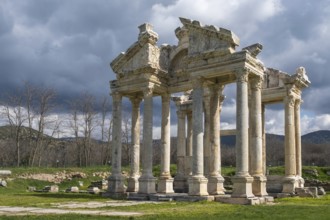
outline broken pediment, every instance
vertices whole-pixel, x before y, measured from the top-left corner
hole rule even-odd
[[[212,25],[203,25],[198,21],[193,21],[189,19],[184,18],[180,18],[184,28],[188,31],[189,41],[189,47],[188,51],[189,55],[193,55],[211,51],[221,51],[229,53],[233,53],[235,51],[235,47],[239,45],[239,38],[232,32],[226,29],[217,27]]]
[[[155,69],[159,68],[159,64],[160,50],[156,44],[158,39],[158,34],[152,30],[152,26],[148,23],[139,26],[140,32],[138,37],[138,41],[133,44],[124,52],[123,52],[112,61],[110,65],[113,70],[117,75],[117,78],[121,78],[126,76],[129,74],[139,73],[139,69],[151,68]]]

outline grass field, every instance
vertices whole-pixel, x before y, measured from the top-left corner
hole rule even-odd
[[[140,212],[145,215],[138,217],[116,217],[94,216],[75,214],[52,215],[48,214],[42,215],[14,216],[0,216],[0,219],[77,219],[177,219],[330,219],[330,194],[319,198],[300,198],[296,197],[281,199],[276,199],[274,205],[266,205],[248,206],[224,204],[216,202],[165,202],[154,204],[143,204],[134,206],[116,207],[103,207],[98,209],[113,211]],[[26,191],[26,186],[34,186],[41,188],[46,185],[53,184],[44,181],[20,179],[15,177],[23,173],[55,173],[63,170],[63,168],[12,168],[13,175],[12,176],[13,180],[8,182],[8,188],[0,187],[0,206],[9,206],[32,207],[47,208],[54,207],[54,203],[60,203],[77,202],[81,203],[93,201],[98,202],[106,202],[110,200],[109,198],[104,198],[98,195],[87,194],[59,193],[39,193]],[[66,168],[66,172],[73,171],[77,171],[86,173],[87,177],[84,182],[96,180],[88,175],[96,171],[108,171],[108,167],[93,167],[91,168]],[[71,185],[77,185],[79,178],[59,184],[60,191]],[[233,174],[233,168],[225,168],[222,173],[229,174]],[[272,172],[276,174],[281,173],[282,168],[274,168]],[[318,169],[318,173],[326,172],[329,168],[313,168]],[[327,178],[320,173],[321,178]],[[157,166],[154,171],[157,173]]]

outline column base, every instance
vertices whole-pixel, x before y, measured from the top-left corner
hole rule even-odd
[[[252,185],[252,191],[254,195],[260,197],[267,196],[268,194],[266,190],[266,186],[267,178],[263,175],[253,175],[253,180],[254,178]]]
[[[188,179],[189,189],[188,195],[191,196],[205,196],[209,195],[207,191],[207,187],[208,179],[203,176],[192,176]]]
[[[157,192],[159,193],[163,193],[165,194],[170,193],[174,193],[173,186],[173,181],[174,181],[172,177],[170,176],[160,176],[158,183],[158,187]]]
[[[127,179],[128,183],[126,192],[138,192],[139,190],[139,176],[134,176],[130,177]]]
[[[186,177],[182,175],[178,175],[174,177],[173,187],[176,194],[177,193],[187,193],[188,191],[188,187],[187,178],[184,178]]]
[[[304,186],[305,180],[300,176],[298,176],[298,187],[300,188],[304,188]]]
[[[293,194],[295,193],[295,188],[299,187],[299,178],[298,180],[297,176],[287,176],[283,178],[283,188],[282,193]]]
[[[156,188],[155,190],[156,182],[156,178],[152,176],[142,176],[138,179],[139,183],[139,188],[138,193],[141,194],[152,194],[156,193]]]
[[[208,177],[208,186],[207,184],[208,189],[208,193],[211,195],[221,195],[225,194],[224,183],[224,178],[220,175],[216,176],[212,176]]]
[[[231,180],[233,183],[233,187],[232,198],[253,198],[254,196],[254,194],[252,192],[252,187],[253,177],[249,176],[235,176],[231,178]]]
[[[108,187],[107,192],[111,194],[111,193],[118,194],[122,193],[126,193],[126,186],[124,185],[125,177],[124,177],[120,174],[116,175],[111,175],[108,179]]]

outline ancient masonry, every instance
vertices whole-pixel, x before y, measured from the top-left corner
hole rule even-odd
[[[234,50],[239,44],[239,38],[231,31],[213,26],[202,25],[197,21],[181,18],[182,26],[174,30],[179,42],[176,46],[165,45],[157,46],[158,34],[154,32],[150,23],[139,26],[140,32],[137,41],[112,61],[111,66],[116,75],[116,80],[110,81],[111,93],[113,100],[113,134],[112,169],[107,194],[111,196],[140,196],[144,197],[167,195],[185,197],[191,199],[213,199],[221,201],[227,200],[230,202],[256,200],[265,201],[259,198],[269,198],[266,188],[266,178],[264,112],[265,104],[283,102],[285,107],[285,176],[282,182],[282,194],[294,194],[296,189],[304,186],[301,171],[300,107],[302,90],[310,84],[304,68],[299,66],[295,74],[291,75],[271,68],[266,68],[257,57],[263,46],[257,43],[244,48],[240,51]],[[236,174],[232,177],[233,187],[232,194],[224,196],[225,192],[223,184],[224,180],[221,174],[220,145],[220,116],[222,104],[224,99],[223,90],[226,84],[236,83],[237,92],[236,103]],[[122,98],[127,96],[132,102],[132,141],[131,170],[126,188],[121,170],[121,148]],[[161,95],[162,105],[161,140],[162,145],[161,164],[161,174],[158,180],[153,176],[152,167],[153,97]],[[177,173],[173,179],[170,174],[170,100],[176,102],[178,119],[177,150]],[[140,145],[140,104],[142,100],[144,105],[143,122],[143,137]],[[184,94],[179,97],[170,97],[176,93]],[[140,175],[140,161],[142,170]]]

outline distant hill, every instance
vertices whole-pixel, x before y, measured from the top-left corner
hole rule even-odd
[[[302,136],[302,143],[322,144],[330,144],[330,130],[319,130],[321,131],[317,131],[306,134]],[[230,135],[228,136],[222,136],[221,139],[221,145],[224,146],[235,146],[236,140],[236,139],[235,135]],[[285,137],[283,136],[285,135],[267,134],[266,135],[266,141],[269,140],[276,140],[284,142]]]
[[[306,134],[302,136],[302,141],[305,142],[317,144],[323,144],[330,143],[330,130],[319,130],[321,131],[317,131]]]
[[[11,130],[15,128],[15,127],[8,125],[4,126],[0,126],[0,140],[5,140],[9,138],[10,138],[11,134]],[[22,138],[24,139],[28,137],[31,130],[33,137],[37,137],[38,131],[34,129],[31,129],[27,127],[22,127]],[[49,136],[44,134],[44,137],[49,138],[53,138]]]

